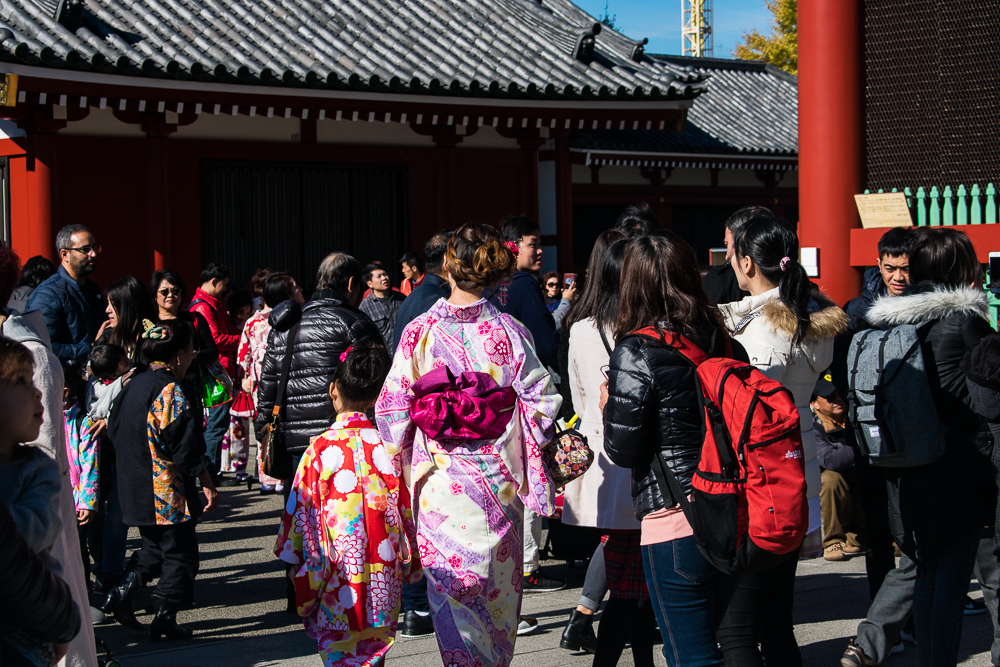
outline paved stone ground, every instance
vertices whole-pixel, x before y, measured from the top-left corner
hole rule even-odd
[[[303,667],[320,665],[313,642],[306,637],[297,618],[285,612],[283,569],[271,553],[281,510],[281,497],[263,496],[240,487],[222,490],[221,507],[199,526],[202,562],[195,593],[197,608],[180,613],[179,620],[194,630],[194,636],[187,641],[150,644],[147,635],[113,624],[98,626],[95,633],[108,644],[123,667],[202,666],[262,666]],[[841,563],[826,563],[823,559],[799,562],[795,614],[796,632],[806,666],[838,665],[841,652],[867,610],[868,601],[863,558]],[[559,638],[570,609],[576,606],[585,571],[580,564],[570,570],[564,562],[550,561],[543,564],[549,574],[567,579],[570,587],[557,593],[525,596],[524,613],[538,617],[542,632],[519,640],[513,667],[589,667],[593,657],[558,649]],[[966,618],[961,649],[960,665],[988,667],[992,629],[988,614]],[[403,662],[409,667],[436,667],[441,664],[435,639],[400,640],[389,655],[389,664]],[[912,646],[902,654],[889,659],[889,667],[916,666],[916,653]],[[631,653],[627,649],[620,664],[632,667]],[[132,530],[129,548],[138,548],[138,533]],[[657,646],[655,661],[658,666],[666,665]],[[147,598],[139,598],[137,609],[145,606]],[[145,623],[152,617],[141,613],[138,618]],[[980,595],[974,583],[972,596]]]

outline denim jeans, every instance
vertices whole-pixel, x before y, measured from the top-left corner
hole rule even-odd
[[[427,592],[427,583],[424,579],[416,583],[402,583],[402,601],[401,612],[412,611],[429,612],[430,610]]]
[[[939,549],[921,551],[918,543],[917,576],[914,586],[913,603],[913,614],[920,667],[947,667],[956,665],[963,621],[965,600],[978,549],[981,530],[955,534],[945,546]]]
[[[221,449],[222,441],[230,425],[230,402],[211,408],[206,408],[207,420],[207,426],[204,433],[206,448],[206,455],[211,462],[210,473],[214,478],[219,473],[221,466]]]
[[[587,570],[578,605],[586,608],[596,613],[608,591],[608,587],[604,556],[604,544],[600,543],[594,553]]]
[[[716,632],[731,598],[740,580],[739,576],[723,574],[706,560],[697,548],[693,536],[676,540],[643,546],[642,551],[646,579],[654,611],[663,640],[663,653],[669,667],[702,667],[722,665],[722,657],[716,642]]]

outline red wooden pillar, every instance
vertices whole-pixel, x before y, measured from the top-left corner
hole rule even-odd
[[[556,231],[558,238],[558,265],[560,273],[573,272],[575,265],[573,253],[572,200],[572,165],[570,161],[569,140],[569,130],[561,130],[555,135]]]
[[[53,226],[52,197],[52,173],[56,152],[56,136],[54,132],[46,132],[32,131],[27,134],[27,160],[26,183],[27,187],[28,239],[29,256],[41,255],[58,264],[59,260],[54,247],[55,233]]]
[[[861,274],[850,265],[850,230],[860,224],[853,196],[861,192],[863,187],[862,102],[862,14],[860,0],[803,0],[798,6],[799,184],[800,221],[799,226],[800,246],[819,248],[819,275],[816,282],[837,302],[842,303],[858,294],[861,286]]]

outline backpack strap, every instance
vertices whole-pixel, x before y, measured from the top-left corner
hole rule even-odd
[[[284,408],[284,402],[286,390],[288,382],[294,342],[300,325],[297,322],[289,331],[287,337],[285,354],[282,360],[281,370],[278,383],[275,401],[272,412],[273,417],[275,424],[279,421],[281,412]]]
[[[613,353],[613,349],[609,342],[603,329],[599,328],[600,337],[605,348],[609,355],[609,356]]]
[[[197,305],[207,303],[204,299],[193,299],[189,304],[189,310],[193,307]]]
[[[658,451],[654,456],[652,470],[662,493],[664,496],[668,495],[673,502],[668,507],[679,504],[683,511],[687,512],[689,508],[689,502],[675,475],[663,458],[662,452]]]
[[[646,327],[633,332],[633,335],[639,335],[653,338],[668,345],[687,359],[696,367],[705,361],[708,357],[705,351],[691,341],[685,336],[678,334],[673,334],[671,343],[666,342],[662,335],[661,331],[653,327]]]

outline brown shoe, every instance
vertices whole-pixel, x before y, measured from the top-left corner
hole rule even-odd
[[[843,544],[843,550],[844,554],[849,557],[852,556],[863,554],[865,550],[863,547],[853,545],[849,544]]]
[[[862,649],[854,645],[852,640],[842,657],[840,663],[842,667],[876,667],[876,662],[872,659],[867,657]]]
[[[823,556],[826,561],[842,561],[848,559],[844,552],[845,543],[836,543],[824,548]]]

